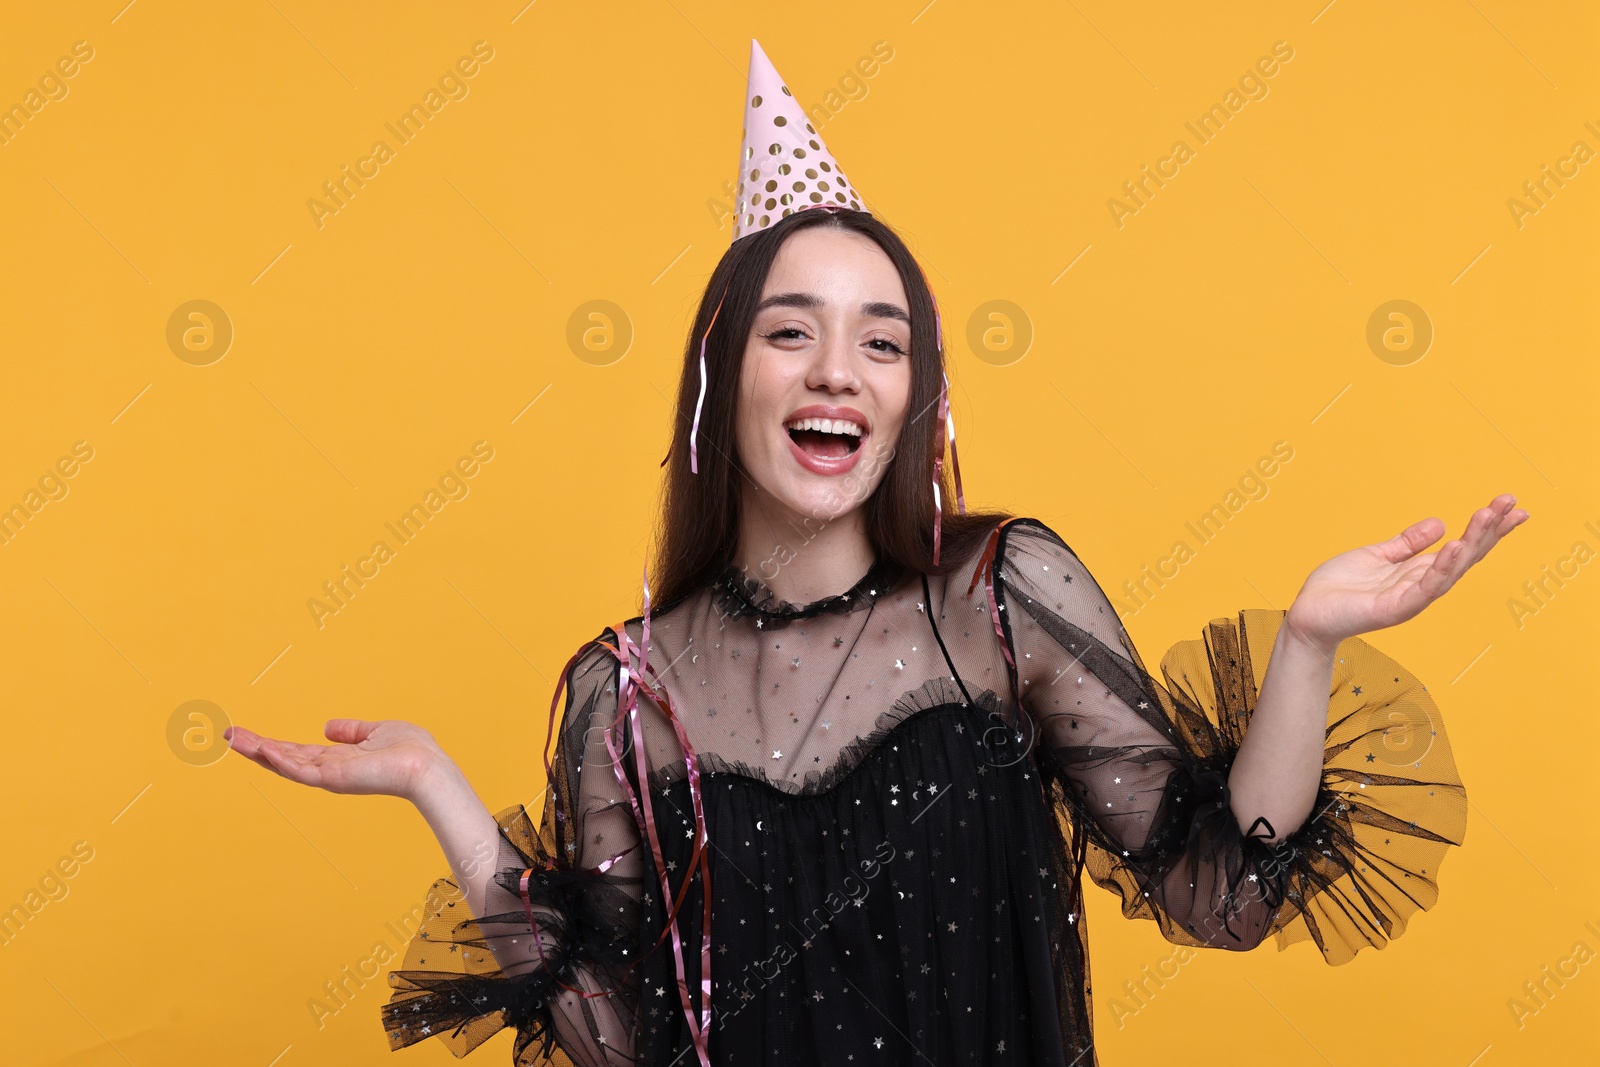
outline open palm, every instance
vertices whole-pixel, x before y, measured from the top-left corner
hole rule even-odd
[[[264,737],[240,726],[231,727],[223,733],[235,751],[290,780],[344,794],[382,794],[412,799],[429,768],[440,759],[442,752],[428,731],[414,724],[398,720],[369,721],[354,719],[331,719],[325,725],[325,735],[334,745],[304,744]]]
[[[1391,539],[1342,553],[1318,566],[1308,577],[1290,609],[1288,622],[1297,632],[1322,647],[1333,650],[1344,638],[1393,626],[1410,619],[1451,588],[1462,575],[1508,533],[1529,517],[1527,510],[1514,509],[1515,496],[1504,493],[1473,514],[1462,537],[1445,543],[1437,552],[1421,552],[1446,532],[1445,524],[1435,516],[1418,521]]]

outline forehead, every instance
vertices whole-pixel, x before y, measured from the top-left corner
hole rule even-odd
[[[831,303],[856,303],[863,297],[906,302],[905,290],[895,266],[880,246],[865,235],[833,227],[813,227],[796,232],[781,246],[769,271],[763,290],[763,296],[796,291],[812,293]]]

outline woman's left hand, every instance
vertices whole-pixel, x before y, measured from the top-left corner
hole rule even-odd
[[[1515,497],[1507,492],[1473,514],[1461,539],[1447,541],[1438,552],[1418,554],[1445,533],[1445,524],[1435,516],[1419,521],[1389,540],[1345,552],[1321,564],[1308,577],[1287,614],[1286,624],[1290,630],[1321,650],[1331,653],[1344,638],[1393,626],[1412,618],[1450,589],[1464,573],[1506,535],[1529,517],[1527,510],[1514,509]]]

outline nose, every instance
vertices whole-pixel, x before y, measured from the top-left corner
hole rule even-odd
[[[860,386],[856,371],[855,357],[849,346],[847,335],[837,330],[828,330],[813,350],[813,357],[806,381],[807,387],[832,392],[859,392]]]

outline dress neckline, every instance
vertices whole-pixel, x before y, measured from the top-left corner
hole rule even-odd
[[[727,564],[714,584],[718,605],[728,617],[754,616],[764,627],[789,620],[810,618],[825,614],[843,614],[868,608],[893,585],[896,568],[881,555],[876,555],[867,571],[846,590],[811,602],[796,604],[780,598],[759,578],[749,575],[734,563]]]

